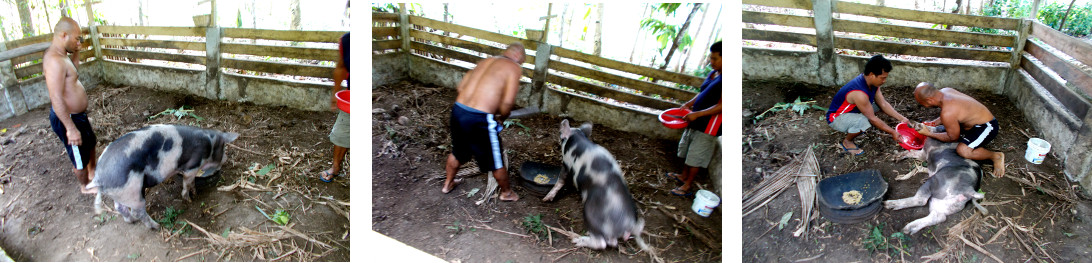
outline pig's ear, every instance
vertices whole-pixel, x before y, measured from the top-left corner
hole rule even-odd
[[[585,136],[590,138],[592,133],[592,123],[590,122],[586,122],[580,126],[581,131],[585,134]]]
[[[230,132],[226,132],[228,133],[223,133],[221,139],[226,143],[230,143],[237,139],[239,135],[238,133]]]
[[[567,138],[571,136],[571,132],[572,132],[567,119],[566,119],[561,122],[560,126],[561,138]]]

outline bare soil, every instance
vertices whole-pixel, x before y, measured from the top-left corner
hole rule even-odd
[[[150,124],[174,123],[239,133],[241,137],[226,149],[229,159],[218,174],[198,182],[193,203],[181,200],[181,179],[176,178],[147,190],[148,210],[152,218],[161,222],[160,230],[152,231],[140,224],[127,224],[113,211],[95,217],[92,206],[94,196],[81,194],[61,143],[49,127],[47,106],[1,122],[0,127],[8,130],[0,134],[0,239],[0,244],[16,261],[232,261],[349,261],[349,192],[347,176],[328,184],[317,180],[317,174],[330,166],[331,145],[326,138],[336,116],[333,112],[311,112],[285,108],[219,101],[134,87],[101,86],[87,92],[90,104],[88,112],[97,137],[98,154],[117,137]],[[258,207],[271,215],[278,210],[285,210],[290,218],[286,230],[258,212]],[[153,116],[167,109],[177,109],[183,106],[204,119],[199,121],[192,117]],[[224,191],[217,188],[235,185],[247,181],[246,186]],[[265,174],[258,169],[271,164],[275,167]],[[104,206],[112,208],[112,202],[107,198]],[[167,213],[178,215],[169,221]]]
[[[1076,186],[1066,180],[1056,155],[1049,156],[1043,164],[1035,165],[1022,159],[1029,136],[1041,137],[1041,132],[1032,128],[1018,109],[1003,96],[981,91],[965,91],[987,106],[1000,122],[1000,134],[986,148],[1006,153],[1007,175],[1039,183],[1040,187],[1029,187],[1010,178],[997,178],[990,175],[992,163],[985,163],[981,187],[987,197],[983,201],[990,213],[983,218],[967,220],[970,226],[962,236],[1005,262],[1086,262],[1092,251],[1092,230],[1087,226],[1092,220],[1092,205]],[[879,170],[890,186],[883,200],[910,198],[928,176],[923,173],[904,181],[894,181],[895,177],[910,171],[913,165],[920,165],[911,160],[893,161],[894,154],[903,150],[888,135],[873,128],[857,139],[857,144],[866,152],[860,156],[847,155],[837,144],[845,135],[828,127],[823,117],[825,110],[808,110],[802,116],[789,110],[769,113],[762,120],[754,121],[753,117],[781,102],[793,102],[799,96],[803,101],[814,100],[816,105],[826,108],[839,88],[789,83],[745,81],[743,87],[745,116],[743,127],[743,157],[742,170],[744,191],[750,190],[813,144],[824,178],[873,168]],[[876,216],[862,223],[845,225],[833,223],[822,217],[814,217],[808,237],[794,237],[791,231],[772,229],[786,212],[795,212],[788,226],[798,225],[800,218],[800,203],[796,187],[791,187],[761,209],[743,218],[743,260],[757,262],[782,262],[812,258],[821,262],[862,262],[925,261],[920,257],[932,255],[947,246],[953,246],[942,261],[984,261],[989,257],[960,241],[948,243],[948,233],[958,223],[972,216],[975,210],[968,207],[950,216],[943,222],[902,240],[891,237],[908,223],[928,214],[928,207],[912,208],[894,211],[885,208]],[[913,100],[912,87],[883,87],[885,96],[901,114],[913,120],[930,120],[939,115],[939,109],[924,108]],[[871,234],[877,228],[890,245],[885,249],[871,250],[866,248]],[[1072,204],[1044,192],[1051,191],[1075,197]],[[895,119],[879,114],[889,124],[895,123]],[[1034,180],[1027,172],[1035,173]]]
[[[541,198],[523,188],[517,180],[520,164],[528,160],[560,166],[559,128],[562,117],[540,114],[521,119],[504,130],[501,137],[510,160],[509,169],[513,187],[522,198],[515,202],[499,202],[495,198],[479,206],[474,204],[485,192],[487,177],[480,174],[471,176],[449,194],[441,194],[445,162],[451,148],[448,127],[450,111],[457,94],[455,89],[411,82],[402,82],[373,89],[372,161],[373,165],[373,230],[448,261],[463,262],[646,262],[650,260],[647,253],[640,252],[633,240],[620,244],[620,248],[600,251],[574,248],[568,237],[553,231],[542,237],[536,237],[521,223],[528,217],[539,216],[543,224],[583,234],[585,230],[582,207],[579,196],[572,191],[552,202],[542,202]],[[626,180],[646,222],[644,239],[668,262],[719,262],[722,258],[720,249],[722,213],[718,209],[708,218],[701,217],[690,210],[692,199],[670,195],[668,191],[676,185],[662,175],[669,171],[680,171],[682,165],[676,154],[676,141],[651,139],[636,133],[624,132],[596,125],[590,138],[614,153],[625,174]],[[707,246],[673,218],[685,217],[694,231],[714,241]],[[709,189],[709,178],[704,173],[696,180],[701,185]],[[467,195],[479,188],[477,194]]]

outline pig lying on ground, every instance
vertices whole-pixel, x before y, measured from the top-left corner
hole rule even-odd
[[[639,216],[635,201],[629,191],[621,171],[614,157],[604,148],[592,142],[588,137],[591,133],[591,123],[586,123],[579,128],[570,128],[568,120],[563,120],[560,127],[561,131],[560,139],[562,148],[563,162],[562,173],[553,189],[547,194],[543,201],[551,201],[562,187],[567,176],[572,175],[572,182],[580,192],[584,206],[585,225],[589,234],[572,240],[576,246],[602,250],[608,246],[617,247],[618,238],[628,239],[631,234],[635,236],[642,250],[649,251],[640,235],[643,230],[644,222]]]
[[[959,156],[956,150],[957,142],[945,143],[928,137],[922,150],[904,152],[901,158],[916,158],[928,163],[927,171],[930,176],[913,197],[896,200],[885,201],[884,206],[890,209],[897,210],[910,207],[922,206],[928,203],[930,212],[928,216],[913,221],[905,226],[901,232],[913,234],[924,228],[943,222],[947,216],[961,211],[969,200],[985,215],[986,210],[975,201],[985,196],[975,190],[983,173],[977,163]],[[900,176],[897,180],[907,179],[917,172],[912,172],[904,176]],[[943,132],[943,125],[935,128]]]
[[[115,207],[124,220],[130,224],[140,219],[148,228],[157,229],[159,225],[149,217],[145,209],[144,189],[160,184],[178,174],[183,175],[183,187],[182,196],[184,200],[191,201],[190,195],[194,193],[194,178],[214,174],[227,159],[224,150],[225,145],[235,140],[238,134],[178,125],[152,125],[123,135],[109,145],[99,158],[96,175],[85,188],[90,189],[99,188],[94,203],[96,215],[103,213],[102,198],[104,194],[114,200]]]

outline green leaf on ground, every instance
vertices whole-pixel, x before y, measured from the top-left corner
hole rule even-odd
[[[791,220],[793,213],[791,210],[783,215],[779,223],[779,231],[783,229],[787,224],[789,220]]]

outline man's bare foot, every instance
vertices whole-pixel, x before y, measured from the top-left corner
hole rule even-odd
[[[993,173],[995,177],[999,178],[1003,177],[1005,173],[1004,154],[1001,152],[996,152],[993,157],[992,160],[994,164],[994,171]]]
[[[459,178],[455,179],[450,182],[445,182],[445,183],[442,189],[442,193],[446,194],[453,190],[455,186],[461,184],[463,179]]]
[[[517,201],[519,200],[519,196],[515,192],[510,190],[509,192],[505,193],[502,192],[499,197],[500,200],[505,201]]]
[[[80,192],[84,194],[97,194],[98,192],[98,188],[88,189],[85,188],[85,185],[81,186],[80,187]]]

